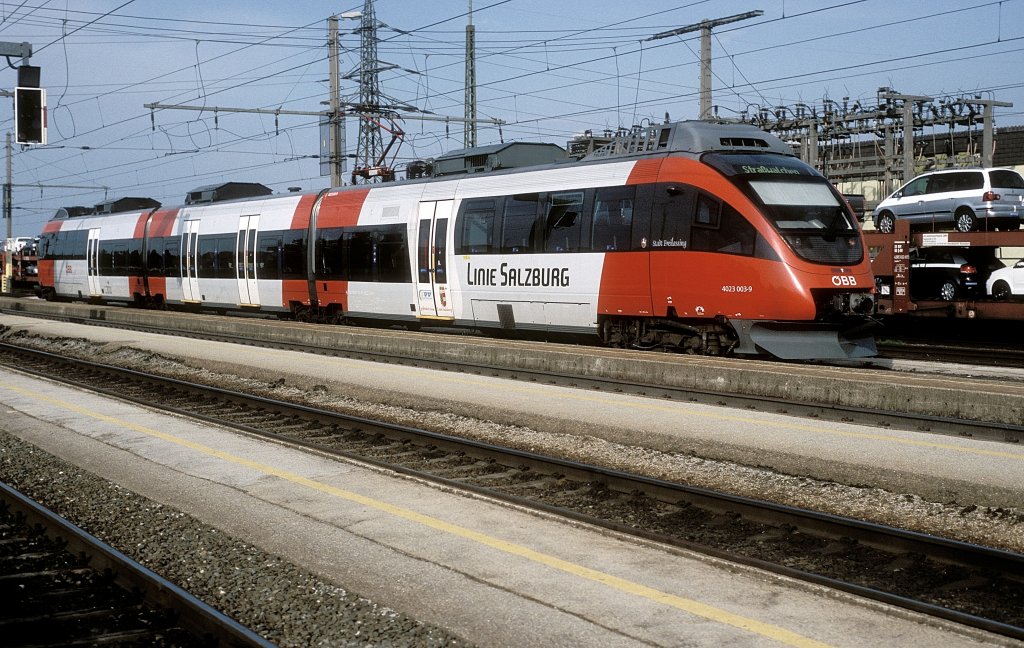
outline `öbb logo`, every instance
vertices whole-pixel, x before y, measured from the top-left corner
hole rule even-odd
[[[836,286],[845,286],[852,287],[857,285],[855,276],[843,275],[834,275],[832,278],[832,283]]]

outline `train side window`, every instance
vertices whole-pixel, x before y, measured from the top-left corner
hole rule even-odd
[[[438,284],[447,284],[447,280],[446,259],[447,259],[446,246],[447,234],[446,232],[448,219],[437,219],[434,224],[435,228],[433,245],[435,250],[434,261],[434,282]]]
[[[377,254],[377,279],[382,282],[397,283],[409,283],[411,279],[406,225],[387,225],[378,231]]]
[[[458,229],[459,234],[456,254],[482,254],[492,252],[492,239],[496,210],[496,201],[492,199],[466,201],[463,205],[459,220]]]
[[[66,233],[62,232],[58,232],[51,235],[52,237],[47,252],[48,256],[56,261],[61,261],[65,260],[65,247]]]
[[[110,252],[110,266],[108,274],[112,276],[128,276],[129,268],[129,248],[126,242],[111,243]]]
[[[145,265],[146,273],[150,276],[163,276],[164,272],[163,256],[165,241],[165,237],[151,237],[148,241],[148,252],[146,255],[146,261]]]
[[[143,240],[140,238],[133,238],[128,240],[127,259],[127,268],[126,274],[129,276],[140,276],[143,272]]]
[[[283,235],[282,254],[282,279],[307,279],[306,267],[307,263],[306,256],[306,230],[286,230]]]
[[[506,198],[501,227],[501,240],[499,252],[507,254],[532,252],[534,248],[534,236],[539,198],[536,194],[513,195]]]
[[[216,265],[215,276],[218,278],[237,278],[235,265],[237,240],[236,236],[224,236],[216,238]]]
[[[56,260],[60,260],[57,247],[58,234],[56,233],[42,235],[39,246],[40,254],[40,258],[46,258]]]
[[[316,261],[316,280],[335,280],[347,278],[345,274],[346,270],[346,261],[343,256],[344,248],[342,241],[342,228],[328,228],[318,230],[319,236],[316,243],[317,256]],[[298,252],[293,250],[290,257],[293,263]]]
[[[179,276],[180,272],[180,237],[168,237],[164,239],[163,260],[163,268],[165,276],[172,277]]]
[[[549,252],[575,252],[579,250],[583,218],[584,191],[579,191],[552,193],[549,198],[547,214],[545,224],[545,250]]]
[[[86,255],[88,243],[88,230],[83,229],[68,233],[64,243],[64,255],[66,259],[82,260],[86,260]]]
[[[349,230],[344,233],[343,241],[349,262],[348,281],[374,282],[374,269],[377,252],[373,232],[369,230]]]
[[[635,202],[635,186],[630,186],[597,189],[595,194],[592,223],[591,242],[591,250],[598,251],[630,250]]]
[[[691,248],[695,250],[708,251],[749,256],[754,254],[758,236],[755,228],[736,210],[727,204],[701,194],[698,201],[692,233]]]
[[[693,218],[695,191],[692,187],[686,185],[670,184],[655,187],[653,217],[651,225],[651,247],[656,250],[678,250],[690,248],[690,239],[691,223]]]
[[[208,236],[200,236],[198,244],[198,253],[197,278],[212,278],[216,277],[216,261],[217,241],[216,237]]]
[[[114,271],[113,254],[113,249],[111,243],[107,241],[100,240],[98,243],[99,247],[98,256],[97,270],[100,275],[107,276],[112,276]]]
[[[282,233],[279,231],[261,232],[257,234],[256,251],[256,275],[262,279],[277,280],[281,278],[281,262],[283,242]]]
[[[698,197],[696,213],[694,220],[694,225],[710,228],[719,228],[722,203],[702,194]]]
[[[431,260],[431,244],[430,240],[431,222],[428,218],[419,222],[417,255],[418,263],[418,283],[431,283],[430,269]]]

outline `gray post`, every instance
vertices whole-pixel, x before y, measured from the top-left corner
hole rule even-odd
[[[7,131],[5,144],[6,156],[6,173],[3,191],[3,213],[6,220],[6,236],[9,241],[13,236],[12,213],[12,148],[11,133]],[[3,293],[12,293],[13,269],[13,252],[5,241],[4,255]]]
[[[905,98],[903,105],[903,155],[904,161],[903,180],[904,184],[914,177],[914,138],[913,131],[914,127],[913,110],[913,101],[909,98]]]
[[[464,114],[465,118],[464,133],[464,148],[471,148],[477,146],[477,129],[476,116],[477,112],[476,97],[475,50],[475,28],[472,22],[472,0],[469,0],[469,7],[468,22],[465,33],[465,103]]]
[[[711,116],[712,94],[712,82],[711,67],[712,63],[711,36],[711,24],[706,22],[701,25],[701,49],[700,74],[699,119],[707,119]]]
[[[340,103],[339,44],[339,35],[338,20],[336,16],[330,16],[329,21],[329,76],[330,92],[329,103],[330,113],[329,120],[331,187],[337,187],[342,186],[343,159],[344,141],[343,118],[340,114]]]

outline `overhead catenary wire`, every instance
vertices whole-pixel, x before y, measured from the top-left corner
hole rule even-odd
[[[523,126],[538,134],[566,137],[566,126],[556,126],[559,120],[566,125],[593,125],[591,117],[607,110],[608,104],[600,101],[597,88],[618,86],[623,75],[635,80],[634,107],[641,112],[655,109],[659,103],[691,100],[696,94],[685,84],[687,69],[697,65],[694,61],[681,60],[668,66],[651,65],[640,74],[640,65],[630,65],[641,58],[641,49],[633,46],[646,28],[641,26],[618,30],[607,20],[600,27],[579,29],[538,29],[506,34],[489,47],[480,47],[481,58],[492,69],[518,69],[520,74],[509,74],[484,82],[489,93],[480,97],[480,110],[495,112],[511,97],[517,95],[520,120],[504,130],[513,137]],[[450,64],[441,58],[440,65],[431,65],[429,91],[425,97],[423,84],[418,78],[408,91],[401,83],[410,76],[397,71],[392,73],[393,83],[386,90],[397,102],[429,101],[435,113],[456,108],[461,112],[459,78],[445,79],[446,66],[458,64],[453,58]],[[314,22],[297,28],[286,25],[267,25],[280,28],[277,36],[260,35],[261,27],[246,20],[250,25],[239,30],[245,37],[245,44],[219,44],[234,48],[272,48],[289,47],[305,54],[321,46],[324,39],[322,22]],[[78,153],[101,163],[90,166],[89,173],[103,172],[104,165],[96,154],[106,148],[112,150],[128,143],[141,143],[152,139],[150,131],[139,121],[139,128],[123,132],[120,124],[109,120],[100,126],[93,124],[79,130],[73,143],[89,143],[91,151]],[[432,56],[445,57],[451,54],[439,34],[447,33],[436,28],[460,19],[454,12],[419,28],[405,29],[381,40],[381,55],[418,48]],[[200,62],[207,91],[225,95],[244,88],[272,88],[282,85],[286,73],[280,68],[295,70],[299,66],[280,66],[263,74],[252,74],[256,67],[241,68],[229,81],[223,81],[227,76],[207,68],[207,62],[228,59],[203,56]],[[174,39],[209,42],[241,40],[221,23],[195,21],[167,22],[148,21],[147,28],[134,28],[136,38],[152,38],[157,24],[169,31],[178,30]],[[839,37],[847,33],[865,33],[869,30],[908,24],[911,19],[893,20],[877,19],[867,25],[808,36],[791,42],[761,47],[730,47],[732,59],[744,57]],[[745,84],[737,84],[737,100],[742,100],[742,93],[775,91],[797,86],[809,78],[824,82],[853,75],[828,68],[794,76],[777,75],[767,80],[744,78]],[[95,20],[103,12],[83,13],[73,12],[68,31],[81,26],[71,39],[98,42],[116,34],[104,20]],[[72,108],[87,107],[88,103],[139,92],[153,86],[141,80],[128,88],[110,86],[88,96],[78,93],[90,91],[88,87],[72,87],[68,95]],[[197,62],[151,81],[163,85],[157,96],[146,96],[147,100],[184,96],[174,88],[173,75],[194,69]],[[225,130],[221,129],[222,137],[199,148],[192,156],[198,161],[203,155],[228,156],[231,144]],[[531,60],[539,57],[540,48],[529,49],[536,42],[543,42],[549,53],[564,59],[550,69],[530,70]],[[600,47],[606,54],[614,48],[620,67],[619,74],[607,71],[606,57],[574,56],[589,46]],[[809,14],[846,9],[865,1],[835,3],[803,14],[789,14],[774,21],[793,20]],[[31,152],[19,155],[22,164],[38,158],[36,172],[43,173],[54,156],[44,159]],[[170,137],[177,137],[174,130],[184,128],[186,122],[165,116],[163,125]],[[291,95],[293,106],[317,99],[315,93],[297,91]],[[118,29],[125,37],[133,31],[131,17],[117,15]],[[558,97],[568,88],[589,88],[595,88],[592,101],[588,99],[589,92],[575,91],[570,102]],[[969,12],[999,6],[995,1],[957,8],[955,12]],[[1005,51],[978,53],[983,57],[1005,56],[1013,50],[1004,37],[1000,42]],[[29,22],[57,15],[35,7],[36,11],[24,19]],[[317,128],[310,122],[286,129],[289,134]],[[912,18],[916,21],[952,14],[953,9]],[[905,60],[891,59],[899,62],[887,64],[892,68],[912,69]],[[549,83],[525,86],[523,80],[556,80]],[[311,69],[317,65],[316,56],[310,56],[303,61]],[[171,162],[153,158],[153,170]],[[888,66],[884,59],[869,63],[877,69]],[[116,137],[104,137],[104,133],[114,133],[114,127],[122,130]],[[502,53],[505,43],[515,48],[515,52]],[[294,89],[296,81],[290,79],[283,84]],[[653,54],[646,60],[657,61],[652,51],[645,51],[642,55]],[[487,34],[486,28],[478,24],[478,34]],[[182,85],[185,95],[196,88]],[[937,51],[913,56],[939,56]],[[617,111],[621,103],[618,99],[611,112]],[[255,137],[266,138],[266,132],[257,132]],[[159,145],[152,150],[158,155],[162,154]],[[211,39],[204,40],[204,30],[208,31]],[[930,62],[926,65],[939,65],[943,62]],[[144,101],[128,99],[140,105]],[[654,79],[660,88],[651,86]],[[564,58],[573,53],[573,60]],[[244,127],[238,134],[247,134]],[[182,160],[187,155],[175,155]],[[308,42],[308,50],[301,46]]]

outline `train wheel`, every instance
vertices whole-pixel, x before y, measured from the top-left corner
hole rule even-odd
[[[893,232],[895,227],[895,220],[893,214],[887,211],[881,213],[878,218],[877,225],[878,231],[888,234]]]
[[[941,286],[939,292],[940,298],[945,301],[953,301],[957,295],[957,287],[954,281],[946,281]]]
[[[1009,284],[1005,281],[1000,280],[995,283],[992,288],[992,296],[997,300],[1005,301],[1005,300],[1009,299],[1012,294]]]
[[[956,212],[955,223],[957,231],[964,232],[969,232],[977,230],[978,226],[978,222],[974,213],[968,208],[964,207]]]

